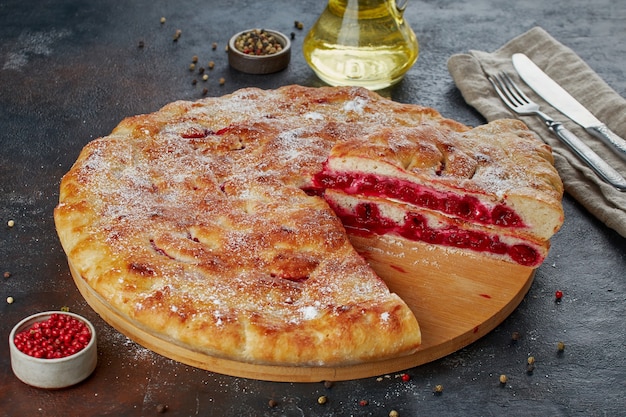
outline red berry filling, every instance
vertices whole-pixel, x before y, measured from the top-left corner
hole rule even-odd
[[[517,263],[527,266],[536,266],[541,260],[541,255],[533,248],[524,244],[509,245],[501,241],[497,236],[493,236],[483,232],[477,231],[464,230],[454,226],[450,226],[436,229],[429,227],[427,219],[419,213],[407,213],[403,224],[398,224],[392,220],[382,215],[378,206],[372,203],[360,203],[350,212],[335,205],[332,200],[328,202],[347,228],[364,229],[372,233],[383,235],[389,233],[394,233],[408,239],[423,242],[503,255],[507,255]]]
[[[16,334],[14,341],[15,346],[22,352],[35,358],[54,359],[70,356],[82,350],[87,346],[91,339],[91,333],[88,326],[84,322],[66,314],[58,314],[54,313],[47,320],[35,323],[29,328]]]
[[[185,131],[181,133],[181,137],[183,138],[190,139],[195,139],[204,138],[214,133],[211,130],[207,129],[203,129],[195,127],[190,127]]]
[[[328,188],[341,190],[349,194],[357,194],[395,199],[403,202],[441,212],[467,220],[489,225],[492,224],[504,227],[525,227],[522,220],[512,209],[500,204],[493,207],[488,207],[480,202],[477,198],[470,196],[463,196],[450,192],[442,192],[433,190],[423,186],[405,181],[378,176],[372,174],[342,173],[323,171],[314,176],[313,181],[314,186],[324,189]]]

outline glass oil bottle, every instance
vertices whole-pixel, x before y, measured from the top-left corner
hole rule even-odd
[[[403,16],[408,0],[404,0],[401,5],[394,0],[328,0],[327,6],[307,35],[303,43],[304,57],[320,79],[333,86],[344,85],[361,86],[373,90],[383,89],[399,82],[416,61],[419,51],[417,38]]]

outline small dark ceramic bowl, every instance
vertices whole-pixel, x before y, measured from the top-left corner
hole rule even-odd
[[[246,54],[238,50],[235,45],[236,40],[241,36],[256,29],[248,29],[234,35],[230,40],[228,46],[228,56],[230,66],[242,72],[250,74],[267,74],[277,72],[287,67],[290,61],[291,53],[291,43],[288,37],[278,31],[264,29],[265,32],[274,36],[277,41],[282,45],[282,51],[273,54],[261,55],[252,55]]]
[[[56,311],[50,311],[35,314],[20,321],[12,330],[9,337],[9,344],[12,370],[18,379],[27,384],[39,388],[56,389],[71,386],[85,379],[94,371],[97,361],[97,346],[95,329],[89,321],[75,313]],[[50,359],[36,358],[20,351],[14,343],[15,335],[31,327],[34,323],[46,321],[53,314],[62,314],[70,316],[86,324],[91,334],[91,338],[86,347],[72,355],[56,359]]]

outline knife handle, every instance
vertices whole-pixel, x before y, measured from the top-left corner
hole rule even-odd
[[[597,126],[593,126],[586,128],[587,132],[598,138],[604,142],[610,147],[622,158],[626,161],[626,141],[613,132],[606,126],[606,125],[602,124]]]
[[[562,141],[580,158],[599,176],[605,181],[620,191],[626,191],[626,179],[613,168],[609,165],[596,153],[574,134],[568,130],[559,122],[554,122],[549,126]]]

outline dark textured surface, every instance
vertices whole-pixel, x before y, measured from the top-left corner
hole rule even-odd
[[[301,57],[301,41],[325,5],[324,0],[255,2],[245,1],[179,2],[153,1],[0,1],[0,272],[11,271],[11,277],[0,280],[0,416],[157,416],[159,404],[167,406],[167,416],[387,416],[393,408],[403,416],[460,415],[493,416],[617,416],[626,414],[626,256],[626,241],[593,218],[567,196],[564,201],[567,221],[553,240],[550,256],[537,272],[535,282],[520,306],[506,321],[481,340],[441,360],[406,371],[412,379],[405,383],[396,375],[335,383],[330,389],[321,383],[299,384],[262,382],[220,375],[183,365],[155,354],[129,341],[102,321],[81,298],[72,281],[54,229],[52,211],[57,201],[59,181],[88,141],[108,133],[125,116],[154,111],[174,99],[199,99],[205,86],[213,97],[247,86],[271,88],[286,84],[321,85]],[[513,1],[479,0],[468,2],[435,0],[409,3],[406,16],[420,40],[420,59],[398,86],[382,93],[398,101],[434,106],[446,116],[475,126],[484,120],[464,102],[445,68],[449,55],[473,49],[491,51],[534,26],[542,26],[558,40],[572,48],[620,94],[626,98],[626,5],[623,1],[543,0]],[[92,320],[99,333],[99,363],[94,375],[76,387],[55,391],[33,389],[16,380],[10,368],[7,340],[11,327],[27,314],[66,306]],[[224,46],[231,34],[255,25],[295,34],[292,62],[284,72],[261,76],[245,75],[229,69]],[[192,56],[217,63],[208,80],[193,86],[188,66]],[[537,358],[533,374],[526,373],[527,356]],[[557,288],[565,294],[560,304],[553,300]],[[176,28],[183,31],[178,43],[171,41]],[[565,352],[557,355],[557,341],[566,343]],[[294,19],[304,22],[304,31],[293,28]],[[497,378],[504,373],[510,380],[502,387]],[[441,395],[432,394],[437,383],[445,388]],[[329,401],[321,406],[316,400],[325,394]],[[522,339],[512,342],[512,332],[519,332]],[[211,51],[211,42],[219,43],[217,51]],[[13,305],[5,302],[7,296],[15,297]],[[6,227],[9,219],[16,221],[13,228]],[[221,87],[217,81],[222,76],[227,82]]]

